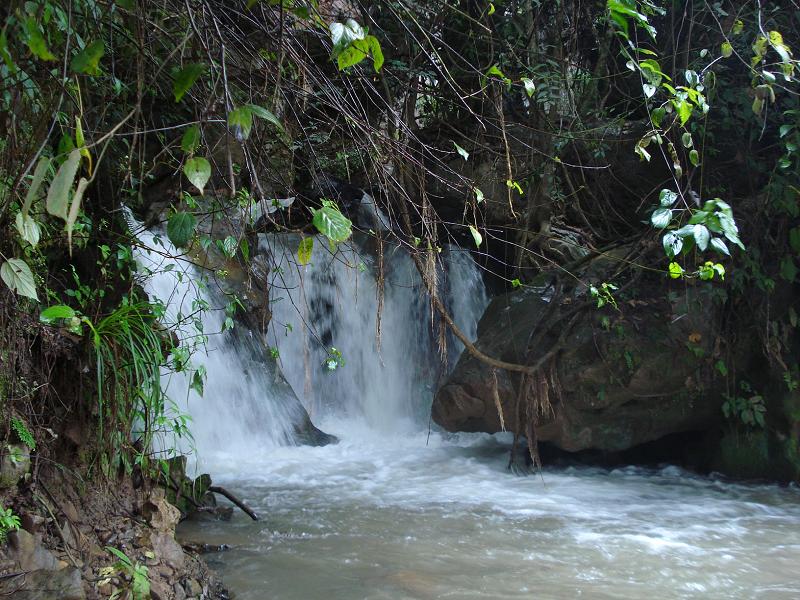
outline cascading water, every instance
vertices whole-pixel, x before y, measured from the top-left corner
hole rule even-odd
[[[173,258],[182,255],[163,237],[130,221],[142,245],[135,254],[144,287],[149,296],[162,302],[166,308],[161,322],[176,331],[183,347],[194,350],[191,359],[193,368],[204,368],[207,375],[202,396],[192,384],[192,371],[165,374],[164,381],[167,393],[179,412],[190,415],[193,441],[185,440],[179,445],[186,453],[196,447],[201,460],[212,454],[221,457],[264,451],[293,442],[296,429],[306,418],[292,391],[279,375],[273,361],[267,357],[263,341],[254,333],[234,327],[226,329],[225,307],[229,301],[212,280],[206,283],[202,272],[189,261]]]
[[[383,306],[379,311],[378,282],[380,275],[374,248],[363,240],[340,246],[335,253],[330,252],[323,240],[317,238],[311,264],[298,266],[295,254],[300,239],[296,236],[272,235],[262,241],[262,248],[274,259],[272,318],[268,341],[279,349],[283,371],[311,415],[327,421],[346,419],[348,429],[359,423],[371,430],[380,432],[417,431],[426,422],[435,386],[445,367],[439,352],[429,303],[415,266],[406,252],[396,246],[386,245],[384,252]],[[460,327],[474,339],[478,320],[488,302],[481,276],[467,251],[448,246],[443,252],[439,274],[439,292]],[[445,346],[446,365],[452,365],[463,347],[448,335]]]

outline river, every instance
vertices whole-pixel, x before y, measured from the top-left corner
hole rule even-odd
[[[471,599],[569,598],[738,598],[800,599],[800,490],[772,485],[731,484],[712,477],[695,476],[678,468],[547,468],[539,475],[519,477],[506,472],[507,441],[480,435],[443,436],[423,433],[393,437],[353,431],[352,423],[340,423],[341,444],[319,448],[287,447],[245,457],[214,454],[208,466],[263,516],[255,523],[238,511],[231,522],[186,522],[178,533],[185,538],[231,546],[227,551],[205,555],[239,600]],[[328,423],[327,430],[337,432],[336,423]]]

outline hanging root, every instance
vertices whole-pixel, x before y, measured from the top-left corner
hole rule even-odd
[[[508,465],[511,470],[519,471],[516,461],[516,456],[518,439],[523,431],[527,441],[527,449],[534,468],[541,469],[542,464],[538,448],[538,438],[537,427],[545,417],[556,416],[551,400],[552,396],[561,403],[561,387],[558,382],[555,365],[555,360],[551,360],[548,365],[537,370],[533,375],[523,374],[520,380],[515,406],[515,433]],[[503,420],[502,411],[497,390],[496,374],[493,370],[493,391],[495,402],[502,424]],[[521,413],[524,406],[524,421]]]
[[[492,389],[493,397],[496,409],[499,417],[501,430],[506,432],[504,415],[500,398],[498,389],[498,385],[497,374],[496,369],[492,369],[492,376],[493,384]]]

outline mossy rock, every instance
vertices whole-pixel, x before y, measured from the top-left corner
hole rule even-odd
[[[774,466],[770,458],[768,435],[763,431],[744,433],[729,431],[720,439],[719,448],[718,470],[730,476],[746,478],[764,478],[773,476]]]

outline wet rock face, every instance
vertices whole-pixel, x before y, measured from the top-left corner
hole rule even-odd
[[[539,439],[571,452],[590,449],[620,451],[673,433],[703,429],[720,416],[718,398],[703,389],[714,358],[715,322],[710,286],[688,287],[670,297],[668,285],[659,283],[635,292],[635,300],[619,303],[619,312],[608,306],[599,310],[593,307],[583,310],[567,336],[552,373],[548,371],[549,398],[554,411],[541,419],[537,431]],[[434,421],[448,431],[499,432],[502,428],[495,404],[493,369],[464,352],[455,369],[435,397],[432,410]],[[479,325],[477,346],[487,355],[511,362],[525,362],[525,348],[544,315],[552,315],[544,288],[519,290],[497,298],[488,307]],[[514,414],[519,376],[497,369],[497,388],[508,430],[516,428]],[[537,343],[528,356],[528,365],[545,352],[561,333],[563,325]],[[579,293],[552,301],[568,305],[585,300]]]

